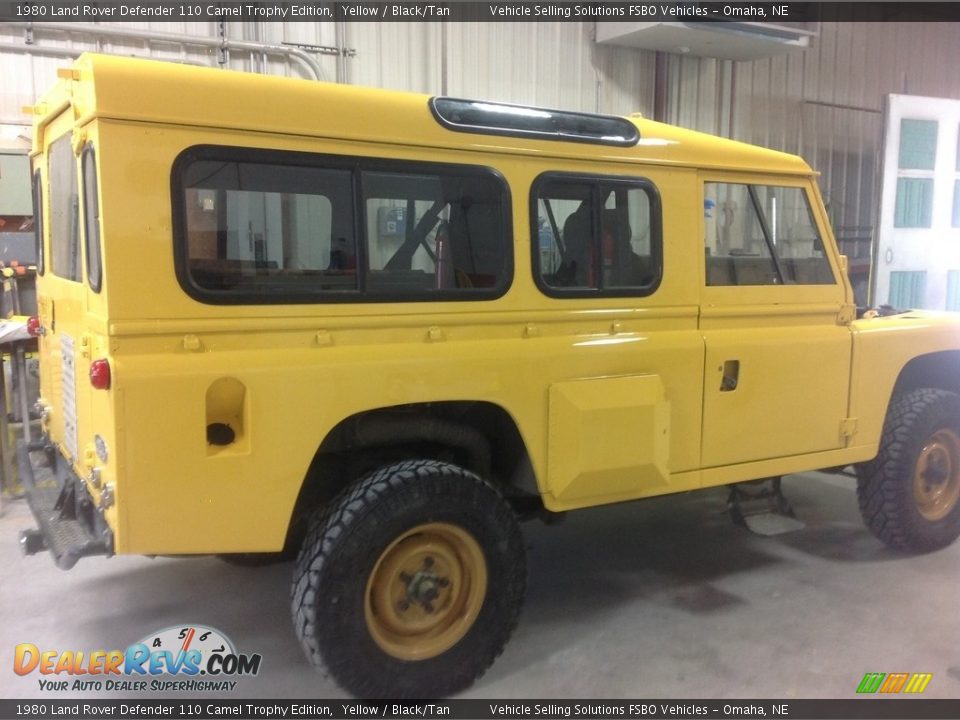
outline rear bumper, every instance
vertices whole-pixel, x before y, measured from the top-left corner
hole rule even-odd
[[[27,500],[38,526],[38,530],[28,530],[21,533],[20,542],[24,554],[34,554],[48,549],[59,568],[66,570],[71,569],[82,556],[113,555],[113,534],[88,492],[85,485],[54,447],[43,442],[27,444],[20,440],[17,445],[17,459],[20,480],[24,487]]]

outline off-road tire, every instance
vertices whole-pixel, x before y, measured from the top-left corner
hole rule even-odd
[[[911,552],[929,552],[950,545],[960,534],[960,502],[955,501],[943,517],[933,521],[922,514],[914,493],[915,473],[922,453],[938,432],[945,431],[960,435],[960,395],[939,389],[920,388],[893,397],[885,422],[878,455],[871,461],[857,466],[858,481],[857,492],[860,511],[870,531],[885,543],[896,549]],[[953,472],[960,472],[955,466]]]
[[[347,489],[314,517],[295,566],[291,598],[294,627],[308,659],[324,674],[329,674],[344,688],[359,698],[416,698],[449,696],[471,685],[498,657],[517,623],[526,585],[525,553],[518,521],[502,494],[478,476],[453,464],[430,460],[415,460],[394,464],[375,471]],[[402,660],[384,651],[375,639],[365,616],[369,579],[395,541],[419,526],[432,522],[467,532],[475,540],[485,565],[486,587],[476,618],[456,644],[436,656],[415,660]]]

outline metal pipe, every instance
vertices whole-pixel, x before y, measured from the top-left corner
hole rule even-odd
[[[21,22],[2,22],[0,27],[13,27],[37,31],[53,31],[76,34],[87,34],[95,36],[132,40],[142,40],[201,47],[249,52],[264,52],[276,55],[280,55],[299,62],[315,80],[321,81],[325,79],[319,63],[305,51],[293,46],[279,46],[239,40],[222,40],[216,37],[192,36],[170,33],[137,29],[124,29],[97,25],[50,22],[41,25]],[[43,47],[33,43],[27,46],[15,46],[20,51],[27,47],[33,52]],[[76,56],[82,52],[71,48],[68,55]]]
[[[336,59],[336,82],[343,84],[347,82],[346,53],[346,29],[343,22],[339,20],[334,21],[335,42],[338,52]]]
[[[667,53],[660,51],[656,51],[654,61],[654,97],[653,120],[660,122],[666,122],[667,118],[667,105],[669,74]]]
[[[22,44],[7,42],[0,42],[0,51],[8,51],[22,53],[26,50],[29,56],[34,54],[76,58],[84,51],[82,49],[45,46],[41,46],[34,44]]]

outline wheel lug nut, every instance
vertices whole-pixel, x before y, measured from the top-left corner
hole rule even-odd
[[[438,578],[437,582],[440,587],[447,587],[449,584],[449,580],[444,577],[440,577],[442,578]]]
[[[428,613],[432,613],[434,612],[434,608],[432,604],[428,602],[424,604],[424,610]]]
[[[404,612],[409,609],[410,605],[407,601],[402,601],[398,602],[397,607],[401,612]]]
[[[409,583],[412,579],[411,576],[404,572],[401,572],[399,576],[400,580],[405,583]]]
[[[425,568],[429,568],[433,566],[434,562],[434,559],[429,556],[424,559],[424,563],[423,563]]]

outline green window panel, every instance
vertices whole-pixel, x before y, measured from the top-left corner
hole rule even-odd
[[[897,185],[894,226],[900,228],[930,228],[932,223],[933,184],[933,178],[906,178],[902,177],[897,179]]]
[[[900,143],[898,168],[903,169],[910,169],[933,170],[936,156],[938,125],[937,121],[928,120],[902,119],[900,127]]]
[[[960,270],[949,270],[947,278],[947,289],[945,309],[949,311],[960,311]]]
[[[890,275],[890,286],[888,303],[896,309],[903,310],[923,307],[925,298],[926,280],[926,271],[892,271]]]

